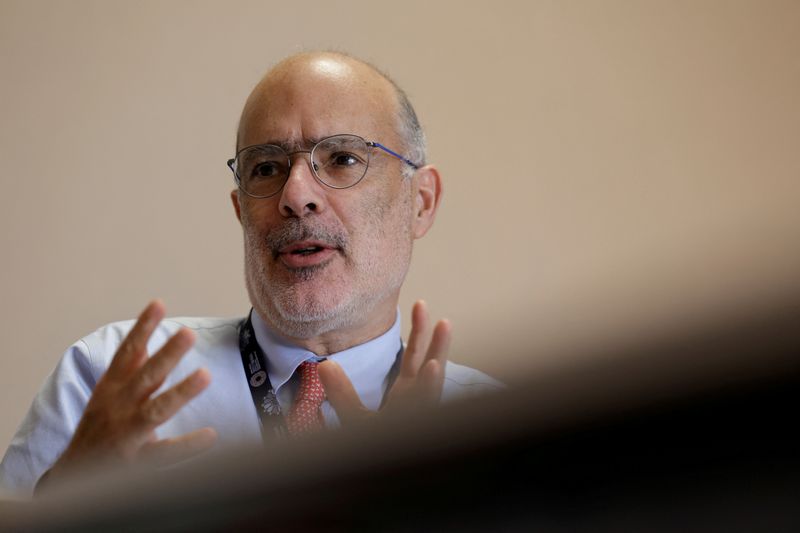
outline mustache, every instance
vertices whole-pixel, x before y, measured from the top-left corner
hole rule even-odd
[[[346,234],[340,230],[332,230],[322,226],[315,226],[301,219],[293,218],[289,218],[282,226],[273,229],[268,232],[265,239],[267,247],[272,254],[273,258],[279,257],[279,250],[295,242],[308,240],[321,242],[331,247],[342,250],[343,252],[347,250],[348,240]]]

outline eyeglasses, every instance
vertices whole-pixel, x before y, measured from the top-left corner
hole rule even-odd
[[[415,169],[420,168],[412,161],[375,141],[367,141],[359,136],[351,134],[340,134],[321,139],[309,150],[300,150],[289,153],[279,146],[270,144],[255,145],[241,149],[234,158],[227,161],[227,165],[232,169],[238,187],[249,196],[256,198],[267,198],[277,194],[288,180],[292,164],[290,157],[298,153],[310,153],[310,169],[319,182],[334,189],[343,189],[351,187],[360,182],[367,172],[372,148],[378,148],[400,160]]]

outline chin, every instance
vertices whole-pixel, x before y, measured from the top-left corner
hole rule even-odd
[[[271,276],[262,264],[250,265],[246,273],[247,287],[251,302],[262,318],[280,334],[295,339],[310,339],[334,331],[342,331],[359,327],[374,318],[379,306],[396,295],[405,277],[408,261],[382,276],[373,274],[380,269],[368,269],[372,274],[366,274],[361,282],[351,280],[340,275],[320,276],[318,271],[309,279],[292,281]]]
[[[342,315],[338,315],[330,319],[322,319],[300,316],[286,316],[280,313],[275,312],[271,313],[266,309],[266,318],[271,325],[277,329],[279,333],[287,337],[306,340],[320,336],[331,331],[337,330],[347,326],[347,322],[341,320]]]
[[[272,302],[277,305],[264,306],[268,321],[283,334],[290,337],[302,339],[308,339],[322,335],[331,331],[346,329],[357,324],[357,306],[341,305],[333,307],[317,306],[304,306],[299,308],[294,306],[284,306],[279,302]]]
[[[247,283],[251,301],[263,318],[280,333],[285,336],[300,339],[309,339],[326,333],[330,331],[347,328],[355,324],[358,316],[363,316],[364,306],[351,298],[339,298],[327,291],[304,290],[297,286],[269,286],[265,283]]]

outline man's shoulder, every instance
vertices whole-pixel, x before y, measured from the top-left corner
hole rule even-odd
[[[196,332],[210,331],[233,328],[235,330],[243,319],[242,317],[168,317],[163,319],[155,329],[154,334],[172,334],[182,327],[188,328]],[[99,328],[84,338],[114,336],[124,338],[132,328],[135,323],[134,319],[112,322]]]
[[[503,383],[476,369],[448,361],[445,370],[445,380],[442,394],[443,400],[447,401],[468,398],[501,391],[506,388]]]
[[[159,327],[170,336],[179,329],[183,327],[187,328],[195,332],[199,341],[220,338],[225,338],[238,337],[238,330],[239,324],[243,321],[243,317],[173,317],[171,318],[165,318],[161,323]]]
[[[196,344],[213,344],[236,342],[239,323],[244,319],[241,317],[169,317],[162,320],[153,332],[148,342],[148,350],[151,354],[162,345],[183,326],[195,332],[196,336]],[[135,320],[124,320],[110,323],[81,338],[74,346],[89,353],[91,357],[107,358],[114,353],[133,327]]]

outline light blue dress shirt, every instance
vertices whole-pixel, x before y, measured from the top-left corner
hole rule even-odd
[[[0,466],[0,488],[23,496],[30,495],[38,478],[53,465],[69,443],[93,390],[134,321],[124,321],[110,324],[81,339],[67,350],[40,390],[12,440]],[[213,427],[218,433],[217,447],[261,441],[260,423],[241,361],[237,327],[242,318],[173,318],[162,320],[148,342],[149,353],[154,353],[181,327],[191,328],[196,334],[195,344],[170,374],[160,390],[173,386],[198,368],[205,367],[210,371],[213,380],[207,389],[156,430],[157,438],[175,437],[203,427]],[[339,364],[352,382],[362,401],[369,409],[378,410],[387,385],[388,375],[401,344],[399,313],[396,321],[386,333],[368,342],[329,356]],[[253,312],[253,323],[257,340],[268,358],[267,371],[283,411],[288,412],[296,386],[292,377],[297,366],[314,354],[289,343],[267,328],[257,314]],[[477,370],[447,362],[442,401],[499,390],[502,384]],[[336,414],[327,401],[322,408],[327,425],[338,425]]]
[[[399,313],[392,327],[384,334],[368,342],[331,355],[327,358],[337,362],[343,369],[352,383],[362,402],[370,410],[379,410],[387,385],[390,371],[396,360],[401,344],[401,327]],[[316,358],[314,353],[291,344],[269,329],[257,313],[252,313],[252,321],[257,341],[267,359],[267,372],[283,413],[288,412],[296,392],[298,383],[293,377],[298,366],[306,360]],[[321,407],[327,426],[336,428],[340,423],[335,411],[327,400]]]

